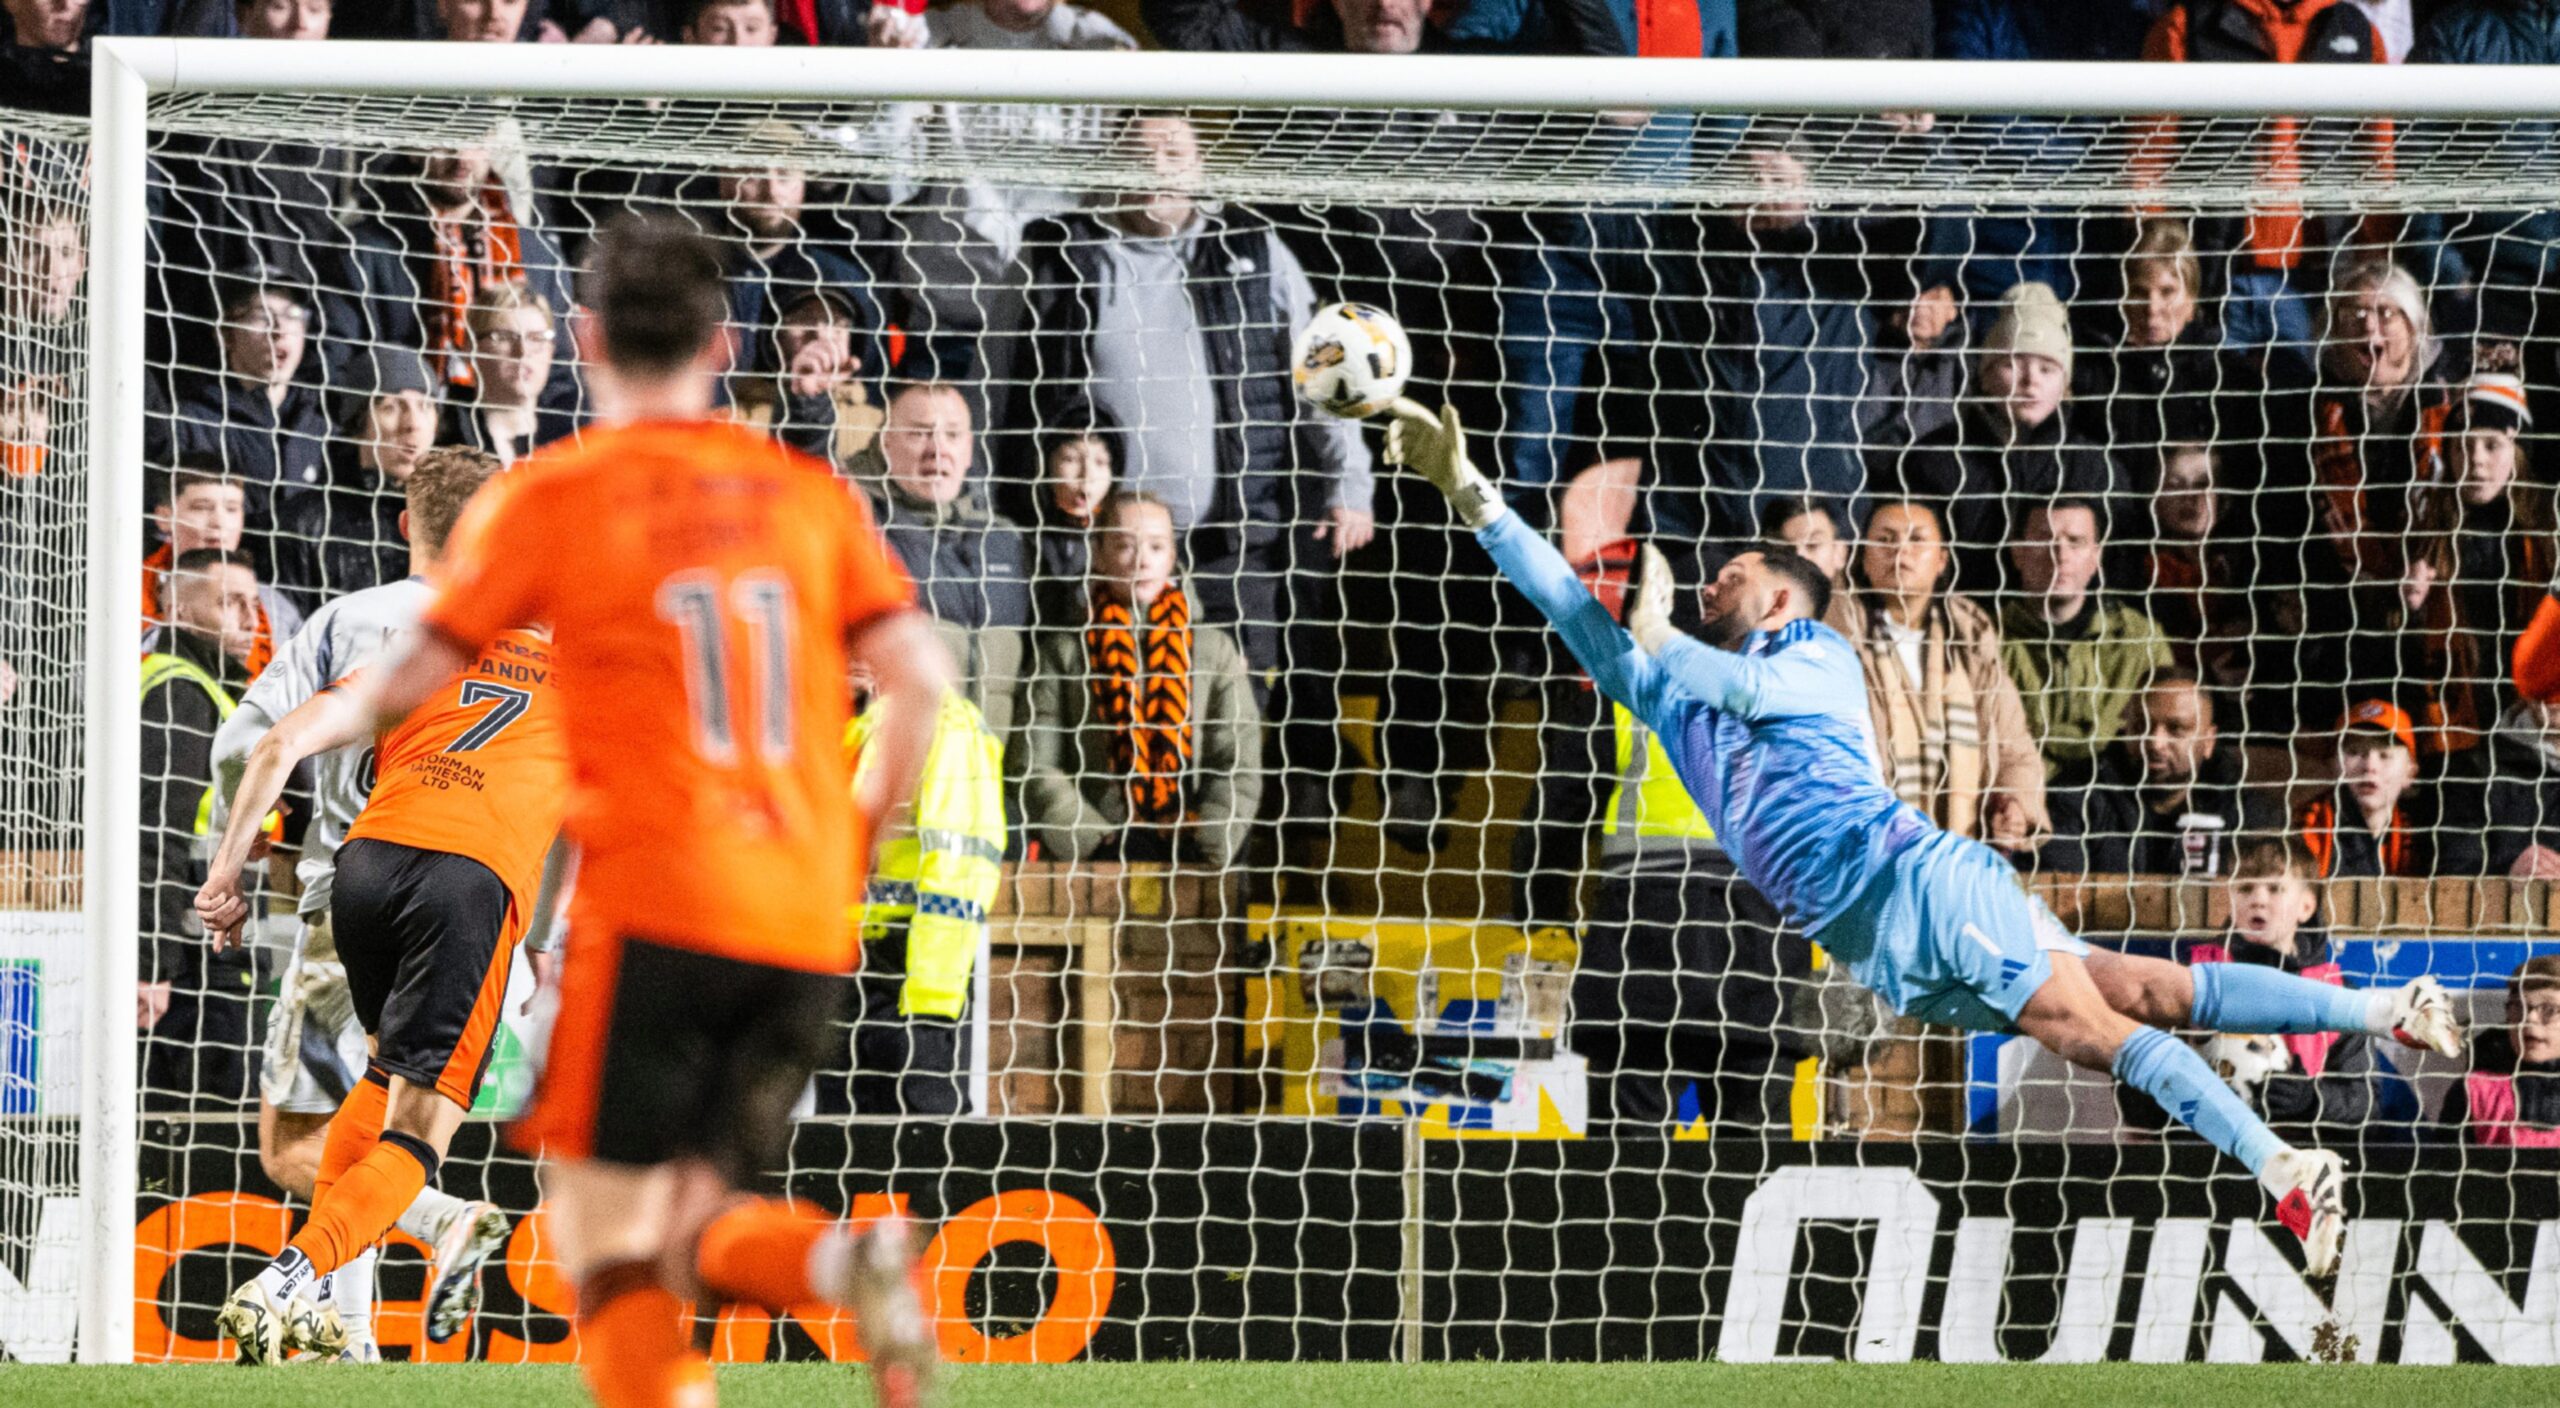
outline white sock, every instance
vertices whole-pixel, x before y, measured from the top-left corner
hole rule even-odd
[[[432,1247],[467,1205],[464,1200],[429,1186],[422,1190],[396,1221],[397,1228]]]
[[[288,1247],[259,1272],[256,1281],[274,1303],[281,1305],[311,1286],[317,1278],[312,1262],[297,1248]]]
[[[377,1254],[376,1249],[368,1248],[330,1276],[333,1300],[351,1343],[372,1340],[371,1318],[374,1295],[374,1276]]]

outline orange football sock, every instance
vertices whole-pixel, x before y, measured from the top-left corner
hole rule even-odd
[[[713,1219],[700,1236],[696,1251],[697,1274],[705,1290],[722,1301],[756,1305],[776,1314],[818,1300],[832,1299],[812,1285],[809,1271],[812,1248],[823,1239],[840,1231],[841,1223],[773,1200],[759,1199],[739,1204]]]
[[[387,1116],[387,1078],[370,1071],[344,1099],[328,1125],[321,1160],[315,1175],[314,1201],[326,1196],[332,1186],[373,1148],[383,1130]]]
[[[591,1271],[580,1287],[577,1316],[580,1369],[599,1408],[710,1408],[717,1398],[709,1363],[687,1345],[680,1302],[658,1282],[651,1263],[631,1260]]]
[[[385,1132],[370,1150],[318,1197],[312,1215],[290,1244],[306,1256],[317,1274],[327,1275],[378,1241],[433,1178],[440,1157],[422,1141],[402,1132]]]

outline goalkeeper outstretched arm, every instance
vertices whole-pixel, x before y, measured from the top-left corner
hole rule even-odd
[[[1459,520],[1474,532],[1502,571],[1559,631],[1575,658],[1605,694],[1626,705],[1651,727],[1661,700],[1664,677],[1654,657],[1594,598],[1559,552],[1507,509],[1494,485],[1467,460],[1463,430],[1454,407],[1445,407],[1436,415],[1413,400],[1399,398],[1391,409],[1387,462],[1413,470],[1445,494]]]

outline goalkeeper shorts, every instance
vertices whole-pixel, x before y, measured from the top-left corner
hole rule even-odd
[[[475,1097],[499,1029],[514,951],[525,931],[528,910],[489,867],[467,857],[367,837],[346,842],[337,853],[331,922],[359,1022],[377,1039],[373,1064],[469,1108]]]
[[[1935,831],[1894,857],[1849,908],[1812,937],[1846,964],[1854,977],[1903,1016],[1978,1032],[2012,1033],[2019,1013],[2052,974],[2051,952],[2086,955],[2089,946],[2068,931],[2041,899],[2024,891],[2015,868],[1997,852],[1977,840]]]

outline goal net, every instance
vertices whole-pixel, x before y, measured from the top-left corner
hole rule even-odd
[[[102,1356],[221,1358],[213,1311],[302,1215],[259,1105],[316,1118],[358,1067],[308,926],[330,824],[327,774],[290,793],[245,953],[212,956],[192,923],[220,720],[326,603],[412,574],[403,478],[430,445],[522,458],[591,424],[576,275],[600,227],[631,210],[696,221],[731,259],[731,357],[721,407],[835,466],[910,570],[1005,766],[993,801],[918,812],[918,865],[873,877],[862,993],[772,1183],[857,1218],[904,1207],[920,1226],[951,1358],[2500,1359],[2560,1357],[2560,1181],[2552,1178],[2560,966],[2545,878],[2560,874],[2560,718],[2519,697],[2507,662],[2560,562],[2544,431],[2560,421],[2560,160],[2541,121],[2427,116],[2414,82],[2258,114],[2184,81],[2185,120],[1925,71],[1734,68],[1747,102],[1597,68],[1499,64],[1241,71],[1100,60],[935,56],[892,89],[856,54],[756,69],[727,54],[578,54],[582,77],[329,45],[412,89],[393,95],[305,64],[159,69],[136,133],[6,117],[0,718],[0,1344],[19,1359]],[[1866,680],[1880,777],[1942,827],[1988,841],[2094,942],[2189,962],[2277,963],[2359,987],[2440,978],[2481,1034],[2476,1062],[2313,1038],[2222,1040],[2208,1054],[2290,1138],[2348,1154],[2355,1216],[2340,1277],[2313,1284],[2251,1179],[2147,1105],[2020,1042],[1893,1018],[1750,890],[1646,733],[1602,696],[1431,490],[1385,463],[1382,425],[1327,420],[1290,394],[1292,331],[1336,299],[1388,310],[1412,339],[1411,397],[1462,416],[1474,460],[1616,612],[1650,543],[1676,570],[1675,620],[1716,639],[1705,587],[1736,552],[1784,541],[1820,567]],[[520,1220],[468,1335],[430,1346],[418,1322],[425,1248],[396,1234],[378,1273],[374,1331],[390,1357],[562,1360],[576,1353],[532,1162],[503,1141],[542,1046],[523,971],[442,1184]],[[728,1359],[851,1353],[841,1322],[725,1310],[713,1338]],[[80,256],[91,192],[147,206],[140,262]],[[119,858],[77,922],[85,759]],[[130,1089],[82,1086],[120,1028],[122,982],[143,994]],[[142,584],[139,678],[107,587],[85,588],[94,487],[105,583]],[[1142,546],[1170,531],[1169,585]]]

